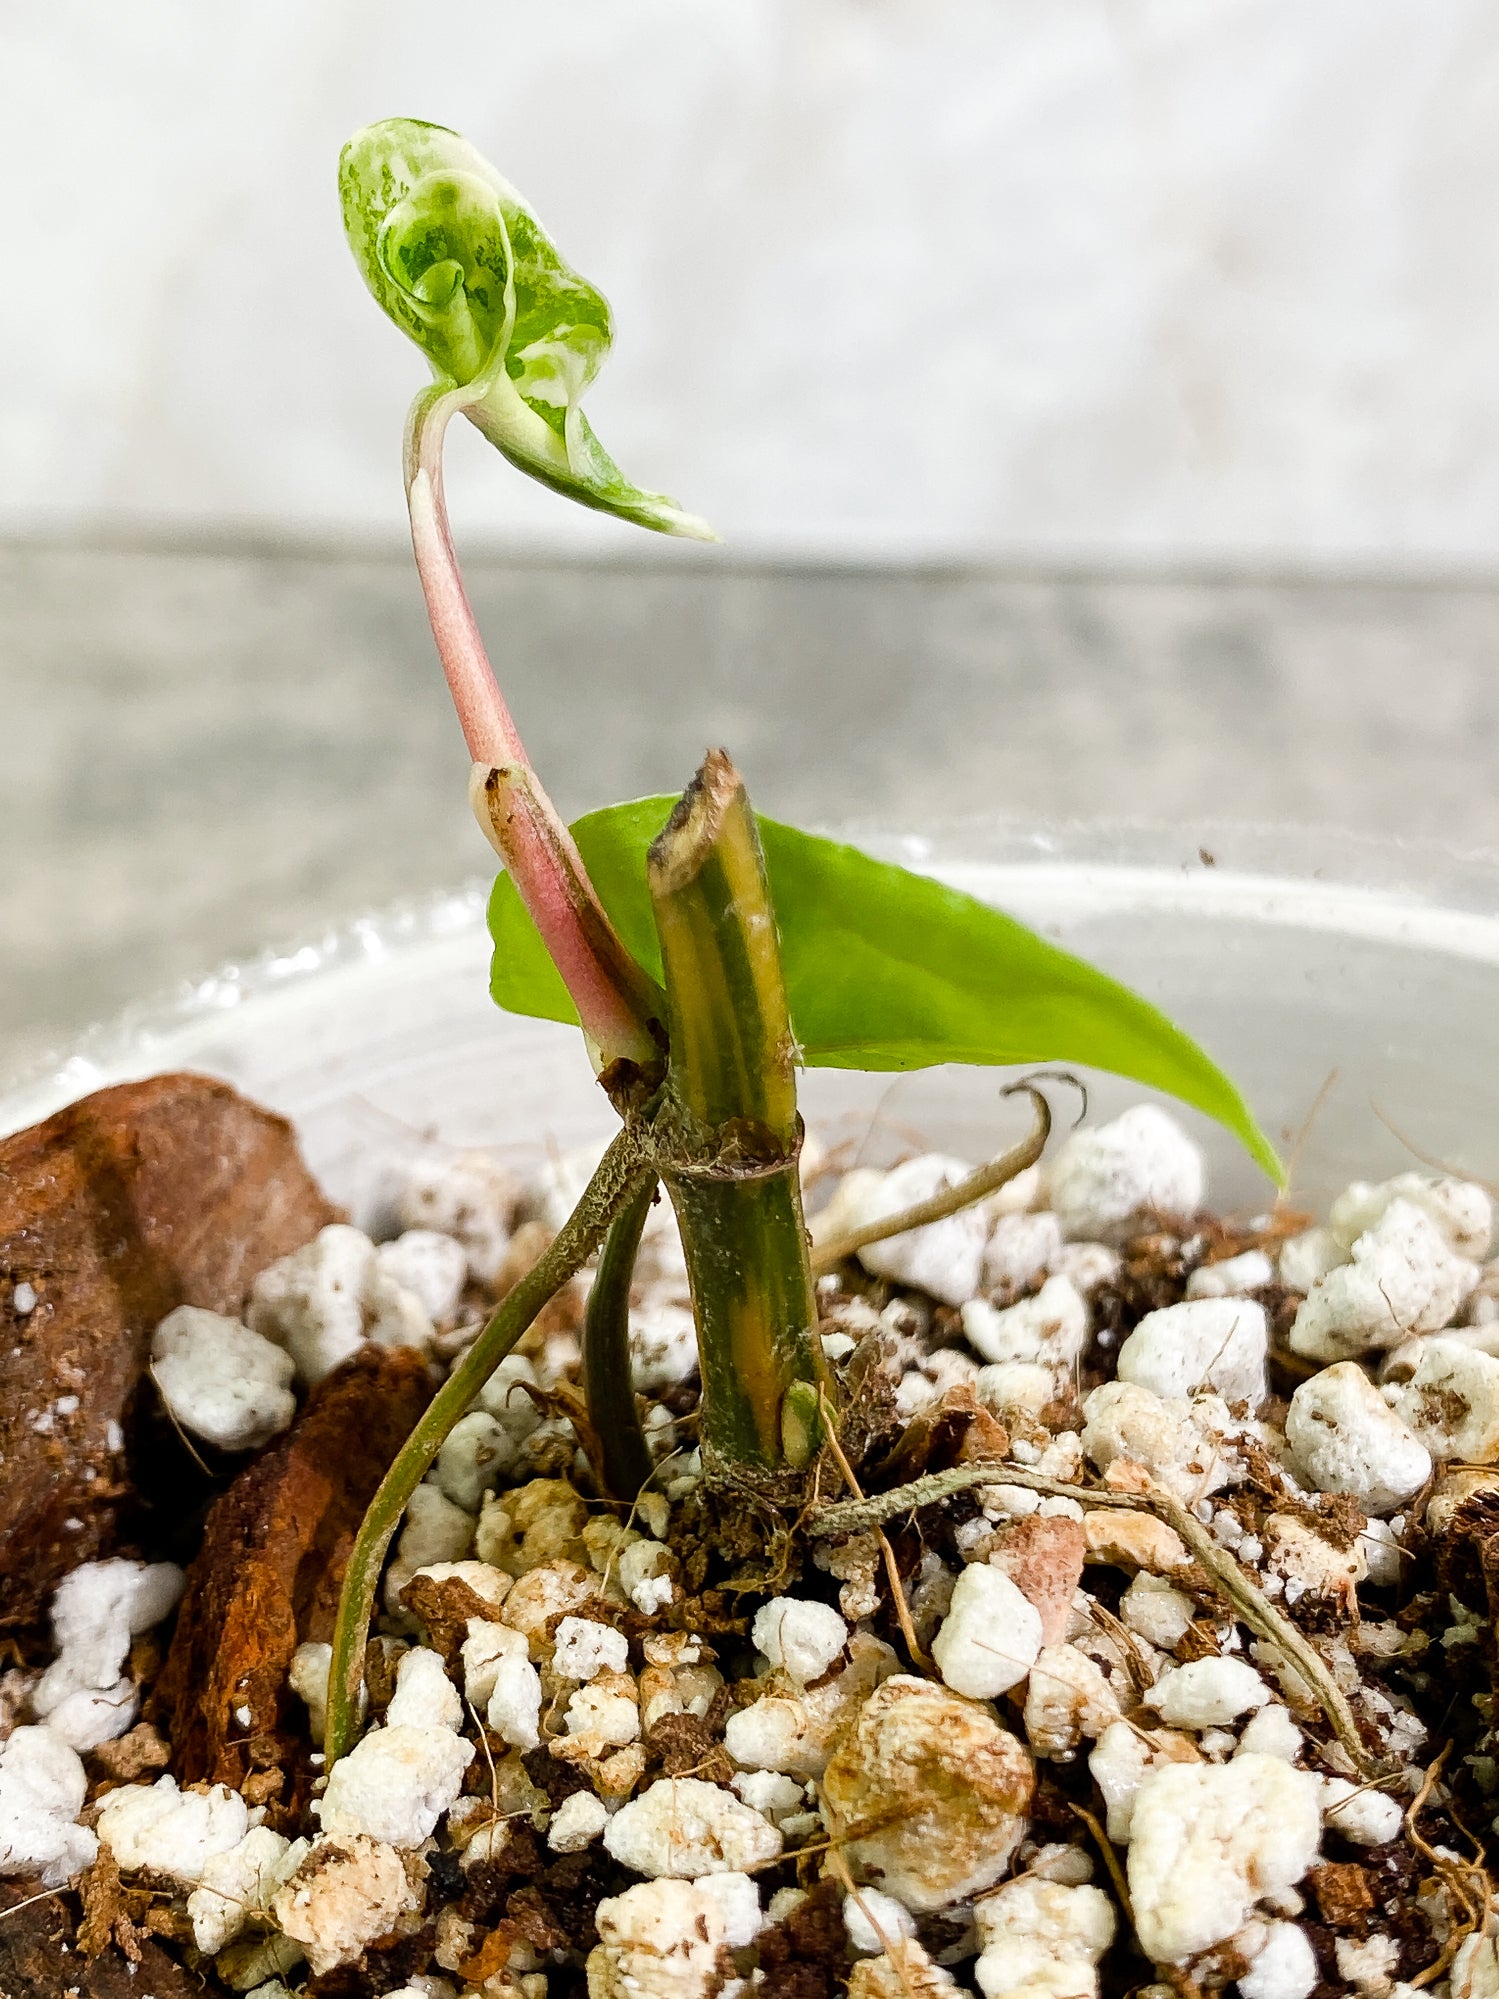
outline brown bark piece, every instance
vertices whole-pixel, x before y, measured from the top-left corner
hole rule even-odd
[[[239,1788],[252,1770],[288,1765],[295,1739],[284,1727],[287,1670],[298,1642],[331,1639],[339,1589],[355,1531],[374,1491],[431,1396],[428,1365],[414,1349],[367,1346],[317,1388],[292,1430],[245,1471],[209,1514],[202,1551],[191,1569],[168,1660],[155,1694],[152,1711],[164,1717],[174,1747],[173,1768],[181,1783],[209,1781]]]
[[[1352,1931],[1360,1937],[1365,1933],[1370,1915],[1376,1905],[1375,1893],[1367,1869],[1356,1863],[1325,1862],[1312,1869],[1307,1877],[1323,1922],[1340,1931]]]
[[[155,1999],[212,1999],[227,1992],[207,1967],[191,1974],[152,1937],[138,1936],[139,1962],[133,1964],[114,1949],[88,1961],[75,1943],[74,1898],[63,1893],[41,1894],[34,1880],[0,1882],[0,1993],[7,1999],[101,1999],[140,1999],[144,1993]]]
[[[6,1391],[0,1417],[0,1628],[34,1623],[61,1575],[112,1547],[129,1482],[122,1439],[156,1323],[180,1303],[237,1312],[256,1273],[338,1217],[302,1163],[290,1125],[214,1079],[178,1073],[101,1090],[34,1126],[0,1140],[0,1350],[6,1353]],[[36,1294],[32,1311],[17,1312],[14,1292],[25,1284]]]

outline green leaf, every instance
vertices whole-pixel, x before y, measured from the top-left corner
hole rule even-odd
[[[518,468],[578,502],[666,533],[713,541],[713,531],[669,497],[631,485],[600,444],[581,410],[581,399],[610,349],[611,314],[604,295],[568,266],[521,197],[468,141],[446,128],[411,119],[388,119],[361,129],[344,146],[338,173],[345,234],[367,286],[381,308],[423,350],[439,383],[478,391],[464,413]]]
[[[807,1066],[886,1071],[913,1069],[946,1062],[992,1065],[1075,1062],[1130,1077],[1194,1105],[1233,1132],[1274,1181],[1284,1178],[1277,1156],[1233,1084],[1196,1044],[1147,1001],[1002,913],[961,892],[841,844],[762,818],[758,820],[782,945],[791,1020]],[[676,801],[658,796],[587,814],[572,827],[586,868],[623,941],[642,967],[659,979],[661,967],[646,876],[646,851]],[[493,998],[511,1012],[576,1022],[570,1000],[507,876],[499,876],[490,903]]]

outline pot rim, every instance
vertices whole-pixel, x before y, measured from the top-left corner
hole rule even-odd
[[[1140,913],[1322,931],[1480,963],[1499,964],[1499,851],[1461,851],[1430,841],[1398,840],[1325,828],[1224,821],[1188,826],[1143,820],[1058,822],[1034,827],[976,814],[950,818],[902,832],[876,821],[845,822],[821,831],[996,903],[1037,927]],[[193,1025],[241,1011],[284,1006],[310,985],[386,964],[394,977],[450,956],[455,974],[470,977],[488,958],[484,916],[491,882],[477,877],[357,914],[147,995],[0,1074],[0,1132],[17,1129],[108,1083],[144,1073],[142,1063]]]

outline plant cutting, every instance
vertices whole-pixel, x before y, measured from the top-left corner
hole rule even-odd
[[[619,472],[580,408],[611,340],[609,309],[485,160],[445,129],[394,119],[355,135],[340,166],[344,221],[366,285],[431,365],[406,424],[405,472],[417,569],[472,766],[473,809],[503,865],[489,905],[494,1000],[509,1011],[573,1024],[618,1125],[610,1144],[518,1174],[501,1158],[424,1149],[406,1163],[373,1236],[343,1220],[305,1170],[285,1123],[208,1078],[174,1075],[104,1090],[0,1144],[0,1320],[12,1346],[0,1496],[0,1608],[19,1645],[0,1687],[0,1984],[9,1999],[247,1991],[256,1999],[831,1999],[1122,1999],[1125,1994],[1474,1999],[1499,1981],[1481,1839],[1499,1792],[1489,1600],[1499,1472],[1499,1274],[1488,1190],[1445,1170],[1349,1185],[1318,1222],[1283,1198],[1248,1218],[1211,1210],[1196,1142],[1156,1100],[1052,1142],[1048,1063],[1107,1069],[1215,1117],[1276,1180],[1279,1162],[1231,1082],[1153,1006],[992,908],[843,844],[757,816],[728,752],[711,749],[679,798],[637,799],[562,825],[525,753],[467,601],[443,498],[443,432],[457,413],[553,491],[653,530],[707,539],[704,523]],[[1023,1072],[1003,1089],[1030,1127],[984,1166],[921,1150],[874,1168],[803,1129],[796,1079],[813,1066],[893,1073],[947,1062]]]
[[[614,1498],[633,1499],[652,1469],[629,1389],[627,1315],[633,1255],[658,1178],[668,1189],[683,1239],[701,1360],[703,1458],[712,1478],[769,1483],[786,1501],[817,1450],[833,1387],[822,1357],[798,1179],[797,1061],[884,1070],[940,1062],[1088,1061],[1164,1086],[1228,1122],[1274,1174],[1279,1165],[1232,1085],[1186,1037],[1147,1003],[982,905],[829,841],[779,826],[762,833],[728,754],[711,751],[680,801],[625,805],[566,829],[530,765],[487,656],[463,584],[444,501],[442,446],[448,422],[462,413],[517,467],[571,498],[660,532],[712,540],[706,524],[665,496],[633,487],[602,449],[580,405],[611,341],[610,311],[599,293],[568,266],[515,190],[457,133],[407,119],[363,130],[345,147],[339,178],[346,233],[371,295],[425,354],[434,375],[408,413],[404,462],[413,543],[436,645],[471,756],[474,811],[506,869],[492,903],[496,998],[503,1006],[576,1020],[624,1128],[545,1260],[501,1307],[435,1402],[383,1485],[350,1564],[334,1657],[327,1752],[335,1762],[355,1737],[364,1639],[381,1561],[406,1503],[479,1388],[557,1290],[604,1244],[584,1345],[588,1414]],[[1016,1150],[1009,1172],[1034,1164],[1047,1130],[1044,1115],[1034,1144]]]

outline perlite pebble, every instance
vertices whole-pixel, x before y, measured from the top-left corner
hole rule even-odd
[[[464,1250],[470,1274],[481,1284],[488,1284],[498,1275],[510,1237],[520,1194],[519,1181],[488,1154],[469,1152],[449,1157],[427,1154],[411,1164],[399,1200],[399,1215],[404,1229],[432,1230],[457,1240]]]
[[[774,1666],[781,1667],[796,1684],[802,1687],[822,1677],[839,1657],[848,1638],[848,1625],[832,1606],[813,1600],[777,1596],[761,1607],[754,1619],[752,1634],[755,1645]]]
[[[1435,1459],[1446,1460],[1457,1458],[1478,1466],[1499,1461],[1499,1360],[1457,1340],[1434,1337],[1421,1342],[1417,1364],[1408,1382],[1391,1391],[1392,1408]]]
[[[1226,1656],[1202,1658],[1184,1665],[1168,1667],[1143,1698],[1146,1705],[1154,1708],[1168,1725],[1193,1730],[1221,1726],[1269,1702],[1271,1692],[1258,1672],[1241,1659]]]
[[[127,1785],[108,1792],[100,1803],[96,1832],[125,1872],[150,1871],[196,1887],[210,1858],[236,1847],[249,1830],[247,1807],[242,1796],[220,1784],[205,1792],[180,1792],[174,1778],[165,1774],[153,1785]]]
[[[1268,1327],[1264,1308],[1254,1300],[1223,1298],[1186,1301],[1145,1314],[1118,1350],[1117,1379],[1144,1387],[1165,1399],[1186,1400],[1208,1389],[1232,1404],[1247,1403],[1255,1409],[1265,1397]]]
[[[1194,1504],[1242,1477],[1238,1461],[1224,1439],[1234,1426],[1227,1404],[1217,1395],[1168,1400],[1135,1382],[1112,1380],[1091,1391],[1083,1403],[1082,1450],[1101,1473],[1121,1459],[1141,1465],[1186,1504]]]
[[[1432,1473],[1431,1453],[1399,1416],[1391,1410],[1360,1366],[1351,1361],[1334,1364],[1299,1385],[1292,1396],[1284,1431],[1298,1472],[1316,1491],[1350,1495],[1367,1515],[1388,1515],[1423,1486]]]
[[[1478,1265],[1454,1254],[1426,1212],[1404,1197],[1392,1201],[1375,1225],[1352,1242],[1351,1259],[1317,1280],[1299,1307],[1288,1340],[1293,1352],[1322,1361],[1336,1361],[1394,1346],[1414,1334],[1435,1332],[1451,1323],[1479,1277]]]
[[[323,1798],[312,1806],[326,1835],[343,1836],[364,1834],[391,1847],[407,1849],[419,1846],[432,1835],[440,1816],[458,1799],[464,1774],[475,1753],[474,1745],[446,1726],[398,1723],[369,1731],[332,1769]]]
[[[1404,1819],[1404,1806],[1398,1799],[1368,1785],[1356,1785],[1343,1777],[1323,1777],[1323,1811],[1328,1826],[1356,1845],[1383,1845],[1398,1836]]]
[[[290,1386],[295,1368],[290,1354],[231,1317],[184,1305],[160,1321],[152,1340],[152,1378],[171,1415],[183,1429],[228,1452],[257,1449],[290,1425],[297,1406]]]
[[[986,1564],[971,1564],[957,1578],[949,1611],[932,1643],[932,1656],[945,1683],[956,1692],[977,1699],[995,1698],[1024,1680],[1042,1647],[1043,1633],[1041,1614],[1008,1576]]]
[[[628,1665],[629,1646],[624,1634],[613,1627],[588,1619],[570,1616],[562,1619],[555,1633],[553,1667],[559,1677],[582,1682],[590,1681],[601,1672],[623,1673]]]
[[[719,1955],[728,1942],[726,1910],[706,1888],[706,1882],[665,1878],[642,1881],[599,1903],[595,1917],[599,1941],[587,1959],[587,1986],[590,1999],[704,1999],[721,1990]]]
[[[431,1320],[438,1324],[451,1319],[457,1310],[468,1275],[468,1261],[463,1245],[450,1235],[426,1228],[410,1228],[393,1241],[380,1244],[376,1252],[378,1270],[417,1297]]]
[[[1153,1104],[1141,1104],[1104,1125],[1074,1133],[1059,1150],[1044,1174],[1044,1196],[1068,1237],[1110,1242],[1122,1239],[1139,1224],[1153,1218],[1188,1219],[1201,1205],[1204,1189],[1204,1165],[1201,1151],[1167,1112]]]
[[[547,1842],[550,1849],[559,1853],[581,1852],[602,1833],[608,1821],[609,1814],[602,1800],[592,1791],[580,1790],[568,1795],[553,1815],[548,1831]]]
[[[1137,1933],[1144,1951],[1157,1963],[1179,1963],[1235,1934],[1260,1898],[1284,1894],[1300,1881],[1316,1858],[1321,1834],[1320,1779],[1269,1756],[1243,1755],[1227,1763],[1170,1766],[1153,1771],[1142,1781],[1133,1806],[1127,1871]]]
[[[1091,1999],[1098,1989],[1097,1964],[1114,1939],[1117,1918],[1107,1893],[1090,1885],[1069,1885],[1032,1877],[1007,1883],[975,1905],[975,1916],[981,1952],[973,1972],[985,1999]]]
[[[1432,1222],[1449,1248],[1461,1257],[1481,1261],[1488,1255],[1493,1231],[1493,1199],[1482,1186],[1450,1177],[1434,1179],[1414,1171],[1380,1183],[1352,1182],[1332,1203],[1327,1220],[1331,1232],[1347,1247],[1379,1222],[1395,1199],[1403,1199],[1420,1208]]]
[[[1000,1311],[983,1298],[964,1302],[961,1315],[965,1337],[984,1360],[994,1365],[1017,1363],[1033,1364],[1069,1372],[1087,1344],[1090,1320],[1087,1303],[1070,1279],[1064,1276],[1051,1276],[1035,1295]]]
[[[940,1220],[869,1245],[858,1251],[858,1259],[871,1274],[922,1289],[945,1304],[958,1306],[979,1292],[983,1257],[992,1224],[983,1204],[967,1206]],[[934,1153],[910,1159],[874,1181],[861,1182],[862,1198],[848,1197],[843,1222],[845,1227],[864,1226],[951,1189],[973,1171],[969,1163]]]
[[[81,1758],[63,1739],[46,1726],[18,1726],[0,1746],[0,1875],[37,1874],[45,1887],[60,1887],[95,1859],[98,1843],[95,1834],[74,1822],[83,1806],[89,1783]]]
[[[874,1955],[884,1952],[892,1941],[914,1936],[916,1929],[915,1919],[902,1903],[876,1889],[866,1886],[846,1896],[841,1910],[850,1948],[858,1955]]]
[[[210,1857],[203,1865],[199,1883],[188,1896],[187,1913],[193,1928],[193,1940],[198,1950],[212,1957],[237,1937],[252,1920],[266,1911],[275,1893],[297,1868],[308,1849],[305,1840],[295,1844],[266,1826],[252,1827],[235,1847]]]
[[[1276,1272],[1270,1258],[1262,1249],[1252,1249],[1234,1257],[1198,1266],[1189,1276],[1185,1290],[1186,1299],[1235,1296],[1257,1290],[1272,1282]]]
[[[995,1223],[983,1253],[979,1278],[986,1294],[998,1305],[1009,1304],[1043,1276],[1063,1248],[1060,1224],[1053,1213],[1044,1212],[1004,1214]]]
[[[1308,1999],[1321,1976],[1311,1943],[1302,1930],[1293,1923],[1277,1922],[1268,1925],[1264,1943],[1249,1968],[1237,1980],[1240,1999]]]
[[[316,1384],[369,1340],[382,1344],[424,1346],[432,1338],[433,1326],[419,1299],[381,1270],[372,1240],[352,1226],[332,1223],[301,1249],[269,1266],[253,1282],[248,1318],[251,1329],[287,1350],[303,1383]]]
[[[662,1779],[620,1808],[604,1831],[604,1846],[615,1860],[648,1878],[671,1877],[687,1879],[724,1870],[744,1872],[778,1856],[783,1844],[781,1832],[730,1792],[698,1778]]]

